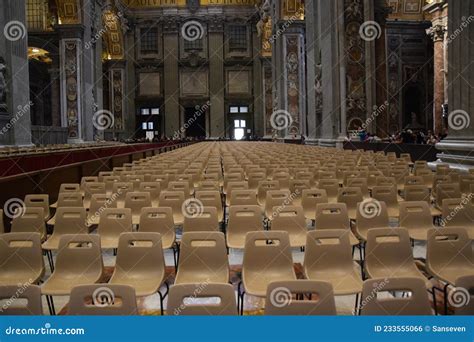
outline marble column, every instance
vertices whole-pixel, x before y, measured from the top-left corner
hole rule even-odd
[[[322,0],[318,0],[320,12],[319,17],[321,24],[321,28],[325,28],[321,31],[321,64],[322,74],[321,81],[323,110],[321,123],[319,124],[321,128],[321,134],[319,138],[319,145],[334,147],[339,137],[342,127],[346,128],[345,121],[345,111],[343,98],[345,98],[345,69],[341,57],[343,42],[344,23],[343,18],[344,8],[344,4],[342,0],[330,1]]]
[[[164,80],[165,116],[164,120],[165,128],[165,136],[172,137],[180,128],[179,81],[179,67],[178,65],[179,47],[178,22],[174,19],[166,20],[163,26],[164,31],[163,35],[164,59]]]
[[[448,127],[449,131],[448,137],[436,146],[443,152],[439,156],[439,162],[446,162],[457,168],[466,170],[474,168],[474,157],[472,153],[474,149],[474,93],[472,87],[474,80],[474,65],[471,60],[474,53],[474,3],[469,0],[448,0],[448,94],[449,104]]]
[[[210,105],[209,122],[205,125],[211,129],[206,133],[212,138],[226,137],[226,124],[225,105],[224,62],[224,23],[216,18],[214,18],[209,23],[208,27],[209,55],[209,85]]]
[[[109,64],[108,73],[109,84],[109,88],[110,110],[113,115],[113,127],[109,128],[113,130],[116,135],[124,132],[125,128],[125,122],[124,111],[126,107],[125,87],[126,85],[126,61],[114,61]]]
[[[445,96],[444,92],[445,86],[444,82],[445,80],[445,62],[444,53],[445,41],[444,39],[446,31],[445,27],[441,25],[437,25],[428,29],[427,32],[433,40],[434,44],[434,85],[433,116],[433,129],[434,133],[439,135],[443,133],[444,129],[443,120],[443,113],[442,106],[444,103]]]
[[[24,146],[31,145],[31,125],[30,110],[32,105],[29,94],[29,78],[27,49],[28,35],[26,27],[26,0],[4,0],[0,2],[0,29],[2,33],[0,37],[0,86],[1,90],[0,95],[0,145],[17,145]]]
[[[262,58],[259,58],[261,50],[262,44],[262,39],[258,36],[256,28],[256,24],[252,24],[252,37],[253,43],[252,47],[253,65],[253,83],[254,95],[253,118],[253,127],[254,129],[252,133],[255,136],[262,137],[265,135],[264,100],[264,84],[262,74],[263,76],[263,62]]]

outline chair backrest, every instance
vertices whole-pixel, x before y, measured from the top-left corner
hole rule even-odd
[[[59,247],[54,272],[57,276],[64,275],[76,277],[87,275],[94,277],[98,280],[103,275],[103,263],[101,251],[100,239],[99,235],[93,234],[67,234],[60,237]]]
[[[260,181],[264,181],[267,179],[265,171],[253,171],[248,174],[248,179],[249,189],[257,190],[258,189],[258,185]]]
[[[213,190],[198,190],[195,194],[195,198],[201,202],[203,206],[208,207],[215,207],[218,211],[222,211],[222,204],[221,195],[219,191]]]
[[[181,191],[188,197],[190,193],[190,186],[188,181],[172,181],[168,183],[168,191]]]
[[[67,192],[81,192],[80,184],[74,183],[62,183],[59,190],[59,194]]]
[[[433,315],[425,283],[421,278],[388,278],[386,279],[372,279],[364,281],[362,297],[361,315],[368,315],[379,316],[390,315],[396,316],[403,315]],[[402,292],[409,293],[409,296],[394,297],[388,292]]]
[[[316,229],[350,229],[350,221],[346,204],[342,203],[338,203],[328,204],[321,203],[316,206]]]
[[[243,260],[243,271],[248,270],[259,271],[266,270],[268,271],[276,269],[291,269],[294,273],[293,266],[292,252],[291,250],[289,236],[288,232],[276,231],[261,231],[257,232],[251,232],[247,233]]]
[[[252,189],[244,190],[236,190],[232,190],[230,194],[230,200],[229,204],[230,206],[237,205],[258,205],[257,198],[257,194],[256,190],[250,190]]]
[[[194,212],[185,212],[184,217],[183,232],[196,232],[219,231],[219,223],[217,211],[217,208],[213,207],[200,207]]]
[[[132,192],[133,190],[133,183],[129,182],[125,182],[121,181],[122,182],[115,182],[113,186],[113,192],[112,196],[114,196],[115,197],[117,201],[125,201],[126,195],[128,192]]]
[[[39,207],[28,207],[24,209],[23,214],[18,216],[14,217],[12,221],[11,231],[12,233],[31,232],[39,233],[43,239],[46,235],[46,225],[44,219],[44,209]],[[3,215],[1,219],[3,225]]]
[[[399,204],[398,203],[398,199],[397,188],[392,186],[375,186],[372,191],[372,197],[377,200],[380,201],[384,201],[388,207]]]
[[[185,200],[185,193],[182,191],[162,191],[160,194],[159,202],[160,206],[165,207],[171,207],[173,211],[173,213],[177,213],[182,211],[182,207]]]
[[[146,192],[129,192],[126,194],[125,203],[125,208],[127,208],[131,209],[132,215],[140,215],[141,213],[141,209],[143,208],[152,207],[150,193]]]
[[[337,201],[340,203],[345,203],[348,208],[353,208],[354,210],[357,206],[357,204],[363,201],[363,197],[361,189],[357,187],[343,187],[338,190],[338,194]]]
[[[471,193],[471,186],[473,186],[474,184],[474,174],[467,174],[465,175],[461,175],[459,181],[460,189],[462,193],[467,195]]]
[[[272,211],[276,214],[272,223],[271,229],[276,230],[287,231],[289,228],[293,231],[297,230],[301,231],[306,232],[307,228],[306,221],[302,206],[297,206],[289,205],[282,207],[274,207]]]
[[[57,209],[56,214],[56,220],[53,232],[53,235],[58,233],[62,235],[65,234],[85,234],[89,231],[86,225],[87,221],[87,214],[86,209],[82,207],[78,208],[61,207]]]
[[[442,204],[444,199],[453,199],[461,198],[462,194],[458,183],[439,183],[436,188],[436,205],[440,208],[442,208]]]
[[[358,203],[356,214],[356,223],[357,231],[362,234],[366,235],[367,231],[372,228],[382,228],[389,227],[389,218],[387,208],[385,202],[376,200],[371,198]]]
[[[57,207],[82,207],[83,205],[83,201],[82,194],[79,192],[64,192],[59,194],[58,198]]]
[[[35,315],[39,316],[43,314],[41,295],[41,288],[36,285],[27,283],[17,286],[0,286],[0,307],[2,308],[0,311],[0,315]],[[1,303],[5,302],[5,304]]]
[[[263,181],[259,181],[258,184],[258,200],[260,203],[264,203],[266,199],[266,195],[267,191],[272,190],[279,190],[280,186],[278,181],[269,181],[265,180]]]
[[[387,177],[383,176],[381,177],[377,177],[376,182],[376,186],[381,187],[394,187],[396,190],[397,188],[397,182],[395,178],[396,177]]]
[[[428,203],[431,201],[430,196],[429,188],[425,185],[406,185],[404,189],[404,199],[407,201],[424,201]]]
[[[234,233],[238,233],[263,230],[262,217],[262,211],[259,205],[255,205],[234,205],[229,208],[229,216],[228,221],[227,230],[229,234]]]
[[[98,231],[101,237],[110,236],[118,237],[121,233],[128,232],[132,232],[132,214],[131,209],[127,208],[106,208],[100,215],[100,221],[98,227]]]
[[[49,199],[49,195],[45,194],[29,194],[31,195],[26,195],[24,201],[25,207],[40,207],[44,209],[45,218],[49,217],[50,213]]]
[[[44,272],[44,264],[41,246],[41,237],[39,233],[22,232],[24,233],[6,233],[0,235],[0,271],[5,274],[26,271],[30,274],[33,269],[39,278],[37,279],[32,279],[33,282],[37,281]]]
[[[165,264],[162,246],[162,239],[161,234],[154,232],[129,232],[120,234],[117,254],[116,265],[114,274],[121,273],[126,277],[132,275],[138,276],[142,275],[144,279],[156,277],[158,279],[162,278],[165,271]]]
[[[152,202],[157,202],[159,199],[159,195],[161,191],[161,187],[159,182],[141,182],[139,186],[139,191],[142,192],[147,192],[150,194],[150,198]]]
[[[157,208],[143,208],[140,217],[139,232],[156,232],[161,234],[163,240],[170,238],[174,241],[175,235],[174,222],[172,208],[166,207],[159,207]]]
[[[431,274],[436,274],[440,271],[447,269],[462,269],[469,268],[473,269],[474,265],[473,261],[473,254],[469,237],[465,228],[457,227],[448,227],[450,228],[436,229],[431,229],[428,231],[427,254],[426,262],[427,268]]]
[[[89,176],[85,177],[82,177],[81,180],[81,191],[85,192],[86,188],[86,185],[89,183],[95,182],[99,182],[99,178],[94,176]]]
[[[442,226],[455,227],[473,227],[474,209],[471,203],[465,198],[447,198],[442,201],[442,215],[443,219],[441,223]]]
[[[268,218],[276,216],[278,214],[274,211],[274,207],[282,207],[287,205],[291,205],[292,201],[291,194],[289,190],[270,190],[266,192],[265,209],[265,213]]]
[[[109,193],[113,191],[113,187],[116,182],[120,182],[121,181],[121,177],[119,176],[104,176],[101,181],[101,182],[105,183],[106,192],[110,192]]]
[[[404,182],[405,186],[414,185],[421,185],[421,186],[425,184],[424,180],[422,176],[418,176],[410,175],[411,176],[407,176],[404,178]]]
[[[408,229],[402,228],[375,228],[369,230],[367,235],[366,254],[366,268],[370,275],[371,270],[386,269],[397,269],[410,262],[413,262],[413,257]]]
[[[220,189],[219,185],[219,181],[207,180],[205,181],[201,181],[199,185],[198,186],[198,191],[219,191]]]
[[[307,233],[306,245],[304,259],[304,266],[305,270],[316,270],[333,272],[337,270],[344,270],[352,272],[353,268],[352,250],[347,230],[337,229],[330,229],[318,230],[318,229]]]
[[[337,179],[320,179],[318,185],[318,189],[321,189],[326,190],[327,196],[330,198],[336,198],[338,194],[339,187],[339,183]]]
[[[68,315],[102,315],[100,316],[121,315],[126,316],[138,314],[137,302],[134,288],[127,285],[105,284],[94,284],[92,285],[80,285],[75,287],[71,290],[68,308]]]
[[[325,189],[307,189],[302,191],[302,204],[303,208],[305,211],[310,210],[315,212],[316,210],[316,205],[320,203],[328,203],[328,197]]]
[[[184,232],[182,237],[179,264],[179,270],[182,272],[198,272],[203,269],[206,274],[211,270],[218,271],[227,270],[229,273],[229,267],[226,244],[224,234],[220,232],[199,232],[193,231],[195,232]]]
[[[429,204],[425,201],[405,201],[400,203],[400,215],[399,226],[409,229],[412,228],[427,227],[432,226],[432,217]]]
[[[448,183],[452,183],[451,177],[448,175],[441,175],[437,174],[433,177],[432,186],[432,194],[435,198],[436,196],[436,195],[438,184]]]
[[[235,294],[233,286],[229,284],[205,283],[199,284],[181,284],[172,286],[170,289],[167,306],[167,315],[197,315],[201,316],[210,315],[222,316],[237,315],[237,306],[235,298]]]
[[[330,283],[320,281],[304,280],[294,280],[292,281],[283,281],[273,282],[268,285],[265,306],[265,315],[337,315],[333,289]],[[291,298],[295,295],[303,295],[301,300]],[[307,294],[311,294],[311,299],[304,299]]]
[[[91,182],[85,184],[85,188],[84,199],[86,200],[90,200],[91,196],[94,194],[105,194],[106,190],[105,183],[99,182]]]
[[[369,197],[370,193],[369,195],[368,183],[367,178],[359,178],[355,177],[357,178],[349,178],[347,181],[347,187],[355,187],[360,188],[361,191],[363,196],[365,197]]]
[[[474,315],[474,275],[468,275],[457,278],[455,285],[455,289],[452,290],[453,292],[449,294],[453,301],[457,298],[460,299],[455,302],[456,305],[455,312],[456,315],[462,315],[466,316],[470,315]]]
[[[230,197],[232,193],[233,190],[246,190],[250,187],[248,187],[248,182],[246,181],[230,181],[232,182],[228,182],[227,186],[226,191],[227,196]]]

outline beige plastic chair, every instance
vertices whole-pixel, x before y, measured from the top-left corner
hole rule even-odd
[[[229,266],[224,234],[220,232],[185,232],[182,237],[181,244],[181,248],[178,271],[176,275],[175,285],[182,284],[215,283],[223,283],[225,284],[229,282]]]
[[[462,276],[474,275],[474,267],[473,254],[471,246],[471,242],[465,229],[457,227],[450,227],[441,229],[431,229],[428,233],[427,253],[426,266],[428,271],[431,275],[444,282],[451,285],[455,284],[457,279]]]
[[[100,214],[104,209],[109,208],[113,208],[116,206],[116,202],[111,198],[110,198],[105,194],[96,194],[92,195],[90,207],[87,213],[87,226],[92,227],[98,225],[100,220]]]
[[[161,236],[159,233],[137,232],[132,233],[122,233],[120,236],[115,269],[109,282],[111,284],[118,284],[127,285],[133,287],[138,297],[153,295],[159,291],[165,279],[165,264],[162,246]]]
[[[254,190],[240,190],[234,189],[230,194],[229,206],[240,205],[258,205],[257,196],[257,192]]]
[[[44,220],[44,209],[39,207],[30,207],[24,209],[23,214],[13,218],[11,228],[11,233],[39,233],[41,237],[41,241],[45,240],[47,236],[46,231],[46,226]],[[3,216],[0,217],[1,225],[3,225]]]
[[[328,229],[312,231],[307,234],[306,246],[304,260],[304,270],[306,278],[312,280],[320,280],[331,284],[335,295],[344,295],[357,294],[362,291],[362,279],[359,268],[354,262],[352,258],[352,250],[347,232],[339,229]]]
[[[81,192],[84,196],[86,188],[86,187],[88,183],[99,182],[99,178],[94,176],[88,176],[86,177],[82,177],[81,180],[81,186],[80,184],[81,190]]]
[[[457,279],[455,283],[455,291],[463,291],[462,288],[467,291],[463,293],[468,293],[469,297],[465,305],[455,308],[455,314],[458,315],[470,316],[474,315],[474,275],[469,275],[465,276],[462,276]]]
[[[397,188],[392,186],[375,186],[372,191],[372,197],[377,200],[385,202],[387,208],[389,218],[399,218],[400,213],[399,208],[399,203],[398,199]]]
[[[281,281],[296,280],[296,276],[293,264],[292,254],[288,232],[270,231],[262,231],[260,232],[251,232],[247,233],[243,259],[242,274],[242,283],[239,283],[238,291],[240,312],[243,313],[245,294],[261,297],[266,297],[267,289],[269,284],[276,281]]]
[[[265,208],[265,204],[267,191],[274,190],[279,190],[280,186],[278,181],[260,181],[258,184],[258,191],[257,198],[259,205],[263,208]]]
[[[245,246],[245,238],[247,233],[253,231],[258,231],[263,230],[262,218],[263,220],[261,206],[253,205],[248,206],[244,205],[232,206],[229,209],[229,215],[226,233],[227,246],[230,248],[243,249]]]
[[[49,220],[51,216],[49,202],[49,195],[41,194],[39,195],[33,194],[29,195],[26,195],[24,201],[25,207],[40,207],[44,209],[44,219],[46,223]]]
[[[90,207],[91,198],[93,194],[106,194],[106,192],[105,183],[97,182],[93,182],[89,183],[86,183],[83,204],[84,208],[89,209]]]
[[[241,182],[245,180],[244,179],[243,172],[241,173],[234,173],[226,174],[224,177],[224,186],[223,188],[224,194],[228,194],[229,187],[229,183],[237,182]]]
[[[326,190],[320,189],[311,189],[307,190],[303,190],[302,195],[301,202],[304,212],[305,218],[314,221],[316,218],[316,208],[317,204],[324,203],[328,203],[328,199],[327,195]]]
[[[41,279],[45,271],[41,246],[40,233],[34,233],[26,232],[24,233],[6,233],[0,235],[0,286],[12,286],[37,284]]]
[[[438,209],[442,209],[443,207],[443,200],[446,199],[458,199],[462,198],[462,194],[460,189],[459,184],[451,183],[441,183],[437,185],[436,197],[436,201],[435,204]]]
[[[412,240],[427,241],[427,236],[428,230],[434,228],[433,221],[429,205],[426,201],[420,201],[412,202],[406,201],[400,203],[400,217],[399,226],[407,229],[410,237]]]
[[[27,283],[28,284],[6,286],[0,285],[0,302],[6,301],[8,305],[4,305],[0,311],[0,316],[5,315],[19,315],[23,316],[32,315],[40,316],[43,315],[41,296],[41,289],[39,286]]]
[[[406,185],[404,191],[404,197],[405,201],[423,201],[427,202],[430,208],[430,212],[433,217],[441,216],[441,210],[438,209],[431,205],[431,199],[430,192],[429,188],[425,185]]]
[[[257,191],[258,190],[259,182],[261,181],[265,181],[267,180],[266,173],[267,172],[261,171],[257,172],[250,172],[248,175],[248,181],[249,189]]]
[[[208,180],[204,181],[201,181],[197,188],[198,191],[220,191],[220,186],[218,181],[215,181]]]
[[[388,278],[367,280],[364,284],[363,289],[362,302],[365,304],[361,306],[361,315],[382,316],[404,316],[427,315],[433,315],[432,310],[425,284],[423,280],[419,278],[405,277],[390,277]],[[410,296],[394,297],[387,292],[402,292],[409,293]],[[382,294],[387,293],[385,297]]]
[[[238,314],[233,286],[229,284],[213,284],[207,283],[187,284],[173,285],[170,290],[167,306],[167,315],[173,315],[177,316],[181,315],[202,316],[232,316]],[[202,301],[201,304],[197,302]]]
[[[335,316],[337,314],[333,290],[331,284],[322,281],[302,280],[296,280],[294,281],[279,281],[270,283],[267,290],[267,294],[265,302],[265,315],[305,316],[314,315]],[[307,295],[311,294],[311,299],[304,299],[300,300],[289,297],[295,295]],[[277,299],[279,295],[284,295],[287,302],[281,302]]]
[[[361,191],[362,195],[364,199],[370,198],[370,194],[368,186],[367,178],[349,178],[347,181],[347,186],[350,188],[359,188]]]
[[[103,264],[101,252],[100,239],[99,235],[83,234],[76,235],[63,235],[60,240],[56,262],[56,266],[52,274],[41,287],[42,294],[47,296],[47,298],[51,314],[55,314],[55,310],[52,296],[67,296],[75,286],[98,283],[103,274]]]
[[[173,248],[175,244],[176,236],[174,227],[173,214],[172,209],[168,207],[159,207],[157,208],[143,208],[141,213],[139,227],[139,232],[154,233],[160,233],[161,235],[162,245],[163,249]]]
[[[271,229],[277,231],[284,231],[288,232],[290,240],[290,247],[304,247],[306,243],[306,237],[307,229],[306,220],[303,212],[303,208],[298,206],[286,206],[284,207],[274,207],[273,210],[276,214],[272,222]]]
[[[183,191],[161,191],[159,202],[161,207],[168,207],[172,208],[173,214],[173,218],[175,225],[181,225],[184,223],[183,206],[185,202],[185,195]]]
[[[467,232],[470,239],[474,239],[474,206],[465,199],[457,198],[453,198],[451,199],[444,199],[442,206],[442,225],[448,227],[460,227],[465,228]]]
[[[111,196],[114,200],[115,206],[117,208],[124,208],[125,206],[125,202],[126,196],[128,192],[133,192],[133,183],[129,182],[121,182],[123,181],[114,183],[113,188],[113,192]]]
[[[98,234],[100,235],[101,245],[101,249],[114,249],[118,248],[120,234],[127,233],[132,231],[132,216],[131,209],[127,208],[108,208],[103,210],[100,216],[100,221],[98,225]]]
[[[226,206],[230,206],[230,201],[232,194],[233,191],[236,190],[248,190],[248,182],[246,181],[232,181],[227,184],[226,201]]]
[[[217,209],[214,207],[201,207],[195,215],[189,213],[185,215],[184,214],[183,232],[200,232],[215,231],[219,231],[219,223],[217,213]]]
[[[447,175],[443,175],[437,174],[433,177],[432,188],[432,195],[435,199],[437,196],[437,188],[438,184],[448,183],[453,183],[451,177]]]
[[[80,184],[74,183],[65,183],[61,184],[58,195],[58,198],[60,194],[70,192],[74,193],[77,192],[81,193],[81,197],[82,196],[82,192],[80,186]],[[57,208],[57,206],[58,202],[56,202],[50,205],[51,208]]]
[[[408,230],[403,228],[377,228],[375,229],[369,229],[368,234],[366,248],[365,266],[367,274],[370,278],[396,278],[409,277],[423,279],[427,288],[431,287],[429,280],[422,274],[415,264],[411,247]]]
[[[209,191],[204,191],[200,190],[195,192],[195,198],[200,201],[201,201],[202,205],[206,207],[215,207],[217,210],[218,221],[223,223],[224,219],[224,213],[221,196],[220,192],[215,190]]]
[[[158,207],[159,205],[159,197],[161,190],[160,183],[158,182],[141,182],[139,186],[139,192],[148,192],[150,195],[151,202],[153,207]]]
[[[106,194],[109,196],[112,194],[114,189],[113,188],[115,183],[120,182],[121,182],[121,178],[118,176],[107,176],[103,177],[101,182],[105,183]]]
[[[346,231],[349,237],[350,245],[355,246],[360,243],[351,230],[350,221],[348,214],[346,205],[343,203],[323,204],[325,203],[316,205],[316,229],[342,229]]]
[[[339,189],[339,181],[336,179],[320,179],[317,187],[318,189],[322,189],[326,191],[328,198],[328,202],[331,203],[336,203]]]
[[[140,221],[140,217],[142,208],[152,207],[151,199],[150,197],[150,193],[146,192],[127,192],[125,200],[125,208],[131,209],[132,219],[132,225],[138,225]]]
[[[359,203],[363,201],[363,197],[362,192],[360,188],[352,187],[344,187],[339,189],[338,193],[337,202],[340,203],[345,203],[347,207],[348,212],[350,220],[355,220]]]
[[[60,193],[58,199],[56,207],[58,208],[63,207],[75,207],[82,208],[83,206],[83,200],[82,196],[80,192],[67,192],[63,193]],[[54,226],[56,221],[56,215],[55,215],[46,223],[49,225]]]
[[[265,208],[264,213],[266,218],[271,221],[277,216],[277,212],[273,210],[275,207],[280,208],[285,206],[292,205],[292,199],[291,194],[289,190],[270,190],[266,192]]]
[[[355,231],[358,237],[364,241],[367,241],[368,230],[374,228],[385,228],[389,227],[389,220],[387,208],[385,202],[372,199],[368,199],[358,204],[357,216],[356,217]]]
[[[56,221],[52,235],[43,243],[42,248],[49,251],[53,250],[57,250],[59,248],[60,240],[64,235],[69,234],[73,235],[82,234],[88,234],[88,228],[86,224],[87,216],[85,208],[71,208],[63,207],[57,209],[56,214]]]
[[[138,315],[137,301],[134,288],[130,286],[121,284],[95,284],[93,285],[80,285],[75,287],[71,290],[68,308],[68,315],[99,316],[121,316]]]

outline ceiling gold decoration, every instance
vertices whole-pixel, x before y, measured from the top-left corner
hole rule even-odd
[[[425,20],[425,14],[422,8],[431,1],[427,0],[387,0],[387,5],[391,8],[392,12],[389,16],[389,19],[402,20],[415,20],[413,21]]]
[[[292,21],[300,20],[304,20],[305,18],[305,7],[304,0],[285,0],[281,2],[282,9],[281,7],[282,17],[285,20],[294,20]]]
[[[58,24],[77,24],[81,23],[80,9],[79,0],[56,0],[56,3],[58,11]]]
[[[188,1],[184,0],[123,0],[124,5],[130,8],[134,8],[138,9],[143,8],[170,7],[186,7]]]
[[[49,56],[49,52],[43,49],[35,47],[28,47],[28,59],[31,60],[35,60],[44,63],[51,64],[52,60]]]

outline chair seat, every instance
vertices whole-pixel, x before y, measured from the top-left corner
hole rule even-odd
[[[297,247],[304,247],[306,244],[306,233],[302,233],[290,232],[289,231],[290,245],[292,248]]]
[[[433,274],[436,278],[438,278],[443,281],[451,284],[455,284],[457,279],[458,278],[462,276],[473,275],[474,275],[474,268],[470,268],[466,267],[463,268],[457,267],[455,268],[445,268]]]
[[[42,245],[42,249],[47,250],[57,250],[59,247],[59,243],[61,236],[55,235],[51,235]]]
[[[304,213],[305,218],[309,220],[315,221],[316,217],[316,213],[315,209],[313,210],[305,210]]]
[[[118,249],[119,237],[120,236],[114,237],[101,236],[101,249]]]
[[[227,239],[227,246],[230,248],[240,249],[244,249],[245,247],[245,241],[246,235],[244,234],[240,234],[234,233],[232,234],[227,234],[226,241]]]
[[[136,274],[132,275],[128,274],[122,274],[117,276],[114,274],[110,280],[108,284],[128,285],[134,288],[137,296],[148,296],[157,293],[163,283],[165,275],[164,271],[159,274],[151,275],[153,274]]]
[[[362,288],[363,284],[362,278],[360,274],[359,267],[354,265],[353,270],[333,270],[334,272],[329,270],[313,271],[306,273],[306,277],[311,280],[325,281],[331,283],[333,287],[334,295],[348,295],[362,292]]]
[[[430,207],[431,215],[435,217],[437,216],[441,216],[442,215],[442,211],[435,207]]]
[[[42,285],[41,290],[42,294],[47,295],[65,296],[70,294],[71,290],[76,286],[81,285],[93,284],[99,281],[102,275],[101,274],[81,275],[80,274],[67,276],[55,276],[54,274]]]
[[[184,216],[182,214],[178,213],[173,213],[173,217],[175,225],[183,225],[184,223]]]
[[[267,269],[262,275],[261,271],[256,272],[248,271],[244,273],[242,277],[244,286],[246,293],[252,295],[260,297],[265,297],[266,295],[268,285],[272,282],[281,281],[296,280],[296,276],[294,270],[285,272],[283,272],[280,270],[271,270]]]
[[[408,229],[408,232],[411,239],[416,240],[423,241],[427,241],[428,228],[429,229],[435,228],[432,226],[430,227],[424,227],[412,228]]]
[[[23,284],[34,284],[39,282],[43,276],[42,272],[27,271],[17,271],[13,272],[9,271],[3,271],[0,275],[0,286],[20,286]]]

